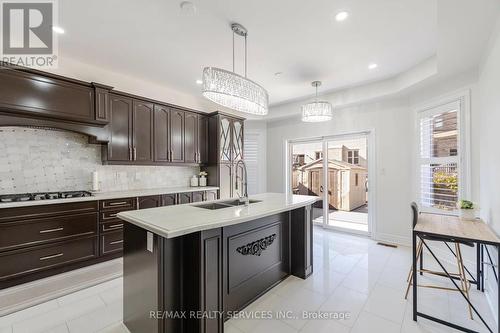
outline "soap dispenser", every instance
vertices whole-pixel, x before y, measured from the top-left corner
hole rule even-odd
[[[199,185],[199,181],[197,176],[195,175],[193,175],[190,182],[192,187],[198,187]]]

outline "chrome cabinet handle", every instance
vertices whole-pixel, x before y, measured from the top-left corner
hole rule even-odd
[[[133,160],[132,147],[129,146],[129,160]]]
[[[58,253],[58,254],[46,256],[44,257],[40,257],[39,260],[42,261],[52,259],[63,256],[63,253]]]
[[[107,217],[116,217],[117,215],[117,213],[113,213],[115,214],[111,214]]]
[[[62,231],[65,229],[62,227],[57,228],[44,230],[39,231],[40,234],[50,233],[55,232]]]
[[[136,147],[133,147],[133,159],[134,161],[137,160],[137,151]]]
[[[121,202],[112,202],[108,203],[109,206],[113,206],[122,205],[128,204],[128,202],[123,201]]]
[[[114,245],[123,243],[123,240],[118,240],[120,241],[114,241],[109,243],[110,245]]]
[[[103,231],[113,230],[115,229],[122,228],[123,226],[123,224],[114,224],[116,225],[107,226],[109,227],[104,226]]]

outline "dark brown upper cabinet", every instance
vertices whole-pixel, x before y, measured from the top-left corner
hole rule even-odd
[[[154,107],[152,103],[149,103],[138,100],[134,100],[133,105],[133,135],[132,160],[140,162],[151,162],[153,159],[153,129]]]
[[[198,115],[194,113],[189,112],[185,112],[185,123],[184,140],[185,162],[188,163],[199,163],[198,140],[198,134],[197,136],[198,128]]]
[[[96,121],[99,121],[107,124],[110,120],[109,109],[109,93],[113,88],[109,86],[104,85],[93,82],[92,85],[95,91],[95,104],[94,102],[95,110],[95,117]]]
[[[181,110],[175,109],[171,109],[170,114],[170,153],[171,157],[169,161],[181,163],[185,162],[184,149],[185,116],[185,112]]]
[[[110,123],[109,127],[110,135],[110,139],[107,148],[107,160],[121,162],[130,161],[133,159],[132,144],[132,113],[133,103],[132,99],[118,95],[110,94],[109,98],[110,102],[109,111]]]
[[[233,117],[222,114],[217,114],[215,119],[216,127],[211,129],[210,137],[213,137],[218,133],[219,140],[216,145],[218,146],[218,163],[234,163],[243,158],[243,143],[244,123],[243,119]]]
[[[243,159],[243,121],[239,119],[233,119],[232,122],[232,143],[231,141],[232,149],[232,160],[233,162],[237,162],[239,160]]]
[[[203,167],[208,173],[208,185],[220,186],[219,195],[221,199],[234,198],[241,190],[241,186],[236,187],[237,183],[235,166],[238,161],[243,159],[244,155],[243,149],[244,131],[244,119],[221,113],[216,113],[211,115],[208,121],[208,139],[209,143],[208,148],[208,163]],[[237,173],[242,176],[242,171],[240,168]],[[239,181],[237,185],[241,185]]]
[[[110,138],[108,146],[107,161],[112,162],[137,162],[141,165],[153,161],[153,131],[154,109],[153,104],[114,94],[109,95],[110,104],[109,108],[110,122],[109,128],[110,134]]]
[[[208,128],[208,116],[199,115],[198,122],[198,151],[199,163],[205,164],[208,163],[209,157],[209,151]]]
[[[104,113],[106,109],[101,109],[96,114],[96,102],[95,97],[97,92],[99,99],[99,103],[104,102],[104,92],[109,91],[112,87],[96,84],[92,84],[39,71],[26,69],[2,68],[0,72],[0,111],[15,115],[66,121],[84,124],[104,125],[109,121]]]
[[[154,114],[154,162],[169,162],[171,157],[170,142],[170,110],[168,107],[160,105],[155,105]]]
[[[219,130],[220,136],[219,140],[220,144],[220,150],[219,154],[220,162],[232,162],[232,146],[231,142],[232,136],[232,129],[231,131],[232,123],[232,119],[228,117],[224,116],[220,116],[220,132]]]

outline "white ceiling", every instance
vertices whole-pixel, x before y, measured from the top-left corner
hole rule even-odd
[[[194,82],[200,78],[203,67],[212,66],[230,69],[232,62],[232,34],[228,25],[235,20],[249,29],[248,49],[249,63],[249,78],[261,84],[269,91],[271,104],[278,104],[311,96],[313,92],[310,81],[323,80],[322,91],[336,90],[393,76],[403,72],[436,54],[438,33],[436,0],[201,0],[192,0],[198,9],[195,16],[186,16],[181,12],[178,0],[125,1],[121,0],[73,0],[60,2],[60,24],[67,32],[60,37],[60,51],[62,55],[143,79],[159,82],[184,93],[200,95],[200,87]],[[340,10],[347,10],[351,15],[345,22],[337,23],[333,16]],[[371,72],[367,67],[373,61],[380,66]],[[237,54],[242,60],[242,50],[239,46]],[[274,72],[284,72],[280,77],[275,77]],[[237,69],[242,70],[241,60]]]

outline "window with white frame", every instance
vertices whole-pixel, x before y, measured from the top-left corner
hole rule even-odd
[[[347,162],[351,164],[358,165],[359,165],[359,150],[355,149],[357,150],[350,150],[346,153],[348,153],[347,160],[348,158]]]
[[[457,201],[466,194],[465,164],[461,161],[465,154],[465,127],[463,123],[463,100],[460,99],[419,112],[418,117],[419,139],[419,160],[420,190],[419,200],[422,211],[452,211],[456,209]]]

